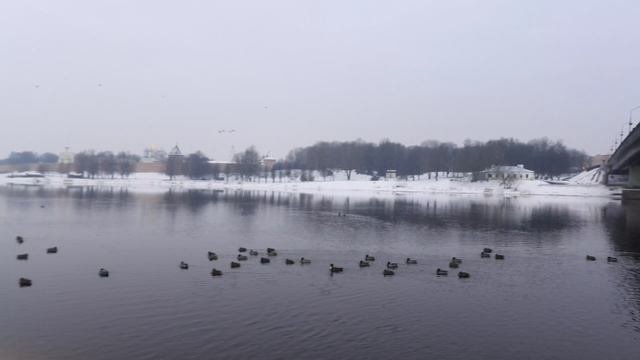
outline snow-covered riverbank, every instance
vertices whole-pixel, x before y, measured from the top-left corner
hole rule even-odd
[[[473,182],[455,179],[423,180],[412,181],[392,180],[369,181],[365,179],[305,182],[286,180],[265,181],[257,182],[191,180],[185,179],[169,180],[165,174],[143,173],[136,173],[125,179],[116,178],[112,179],[101,178],[97,179],[69,179],[60,174],[52,174],[43,178],[11,178],[6,175],[0,175],[0,186],[25,185],[51,188],[84,187],[125,188],[132,191],[143,192],[163,192],[171,189],[176,190],[236,189],[308,193],[362,193],[413,194],[474,194],[492,196],[567,196],[590,197],[611,197],[611,191],[607,187],[597,184],[582,184],[552,185],[540,180],[521,181],[514,183],[510,189],[506,189],[496,181]]]

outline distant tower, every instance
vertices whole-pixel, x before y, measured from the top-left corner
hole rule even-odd
[[[178,146],[179,145],[175,145],[169,153],[167,159],[166,172],[170,177],[172,180],[175,176],[183,174],[183,167],[184,157]]]
[[[168,156],[170,157],[173,156],[183,157],[183,155],[181,151],[178,146],[179,145],[175,145],[170,152]]]

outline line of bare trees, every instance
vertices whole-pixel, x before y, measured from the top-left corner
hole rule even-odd
[[[109,151],[102,152],[85,151],[75,154],[73,166],[74,171],[82,174],[88,177],[94,178],[98,176],[104,176],[114,178],[116,174],[122,177],[127,177],[135,170],[135,166],[140,160],[139,156],[122,152],[115,154]]]
[[[172,179],[179,175],[187,176],[192,179],[206,179],[211,178],[218,179],[222,173],[228,178],[231,174],[237,176],[243,179],[251,179],[261,174],[261,157],[255,147],[251,146],[242,152],[235,154],[232,162],[227,164],[215,163],[210,163],[209,158],[200,151],[188,155],[184,157],[180,156],[169,156],[166,163],[165,173]]]
[[[502,139],[483,142],[466,141],[461,148],[454,144],[428,141],[416,146],[406,146],[402,144],[384,140],[377,144],[362,141],[342,142],[320,142],[311,146],[295,149],[288,154],[283,167],[319,171],[323,176],[336,169],[345,171],[348,179],[350,179],[352,170],[369,175],[384,175],[387,170],[396,170],[398,175],[405,177],[409,176],[413,177],[432,172],[477,172],[494,165],[511,165],[522,164],[539,174],[552,176],[573,171],[580,171],[588,158],[584,152],[568,148],[560,142],[542,138],[524,143],[514,139]]]

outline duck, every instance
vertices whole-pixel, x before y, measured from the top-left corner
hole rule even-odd
[[[505,259],[504,255],[500,254],[495,253],[497,254],[495,254],[495,259],[498,260],[503,260]]]
[[[180,269],[181,269],[185,270],[189,268],[189,265],[183,261],[181,261],[179,265]]]
[[[250,255],[253,256],[257,256],[259,255],[258,251],[251,249],[249,252]]]
[[[470,274],[467,272],[461,271],[458,273],[458,277],[461,278],[470,278]]]
[[[618,259],[615,257],[607,257],[607,262],[618,262]]]
[[[365,254],[365,261],[375,261],[375,257],[373,256],[371,256],[367,254],[366,256]]]
[[[209,261],[218,260],[218,255],[216,253],[212,252],[209,251],[208,253],[208,257]]]
[[[231,261],[233,262],[230,263],[230,267],[233,268],[238,268],[240,267],[240,263],[236,262]]]
[[[446,276],[448,275],[448,271],[440,269],[439,267],[436,271],[436,274],[439,276]]]
[[[459,263],[452,260],[451,262],[450,260],[449,267],[452,268],[457,268],[459,267]]]
[[[398,264],[397,263],[387,262],[387,268],[392,269],[396,269],[398,268]]]
[[[270,259],[269,258],[261,257],[260,262],[263,264],[270,263]]]
[[[51,254],[53,254],[57,253],[58,249],[57,247],[53,247],[46,249],[46,253]]]
[[[359,267],[369,267],[370,265],[370,263],[366,261],[362,261],[362,259],[359,263]]]
[[[240,261],[244,261],[248,260],[248,257],[246,255],[238,254],[237,256],[237,260]]]
[[[238,250],[238,252],[241,252],[242,253],[247,251],[248,250],[244,247],[240,247]]]
[[[28,254],[26,253],[24,254],[18,254],[17,256],[17,260],[28,260]]]
[[[18,244],[22,244],[24,241],[23,237],[21,236],[16,236],[16,242],[17,240]]]
[[[103,268],[100,268],[99,271],[99,276],[102,277],[109,277],[109,271]]]
[[[393,270],[385,269],[383,271],[383,276],[391,276],[395,274],[395,272]]]
[[[415,264],[413,265],[417,264],[417,260],[415,259],[407,258],[406,260],[406,264]]]
[[[332,264],[331,263],[329,268],[331,273],[339,273],[343,272],[343,268],[341,267],[336,267]]]
[[[481,252],[481,258],[490,258],[490,254],[486,252]]]
[[[596,257],[589,255],[587,255],[586,258],[587,261],[596,261]]]
[[[295,264],[295,261],[287,258],[286,260],[285,258],[285,264],[287,265],[291,265]]]
[[[29,280],[31,279],[21,277],[19,280],[19,286],[22,287],[28,287],[32,285],[32,280]]]
[[[459,259],[455,257],[452,257],[451,262],[456,262],[458,264],[462,264],[462,259]]]
[[[214,268],[211,271],[211,275],[215,277],[216,276],[222,276],[222,274],[223,274],[221,270],[218,270]]]
[[[485,253],[492,253],[492,249],[490,248],[484,248],[483,251]]]
[[[267,253],[274,252],[275,252],[275,249],[273,248],[267,248],[266,251],[267,249]]]
[[[271,251],[273,252],[268,252],[267,255],[270,256],[276,256],[279,254],[275,251]]]
[[[311,260],[309,259],[307,259],[303,257],[300,259],[300,263],[303,264],[311,264]]]

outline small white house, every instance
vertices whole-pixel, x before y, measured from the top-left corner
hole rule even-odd
[[[396,170],[387,170],[385,176],[386,179],[396,179]]]
[[[534,171],[526,169],[523,164],[520,164],[516,166],[492,166],[488,169],[484,170],[480,172],[480,180],[504,180],[508,179],[515,180],[535,180],[535,175]]]

